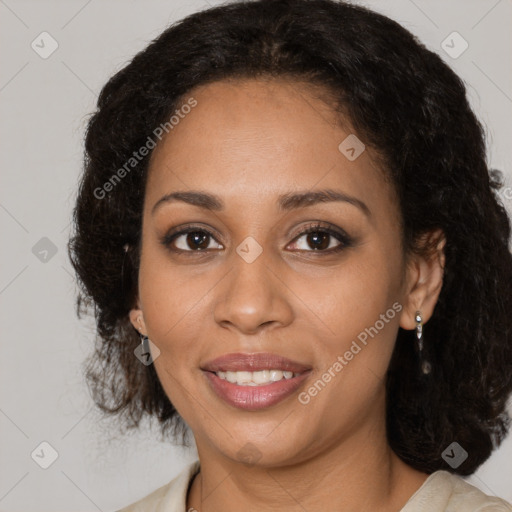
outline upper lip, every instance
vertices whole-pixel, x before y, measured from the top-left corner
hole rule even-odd
[[[225,371],[255,371],[277,369],[275,370],[290,371],[296,373],[302,373],[311,369],[311,367],[306,365],[272,353],[231,353],[219,357],[205,363],[201,368],[204,370],[212,372]]]

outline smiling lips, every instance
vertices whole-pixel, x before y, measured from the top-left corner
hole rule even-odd
[[[271,406],[283,400],[294,392],[307,377],[312,368],[275,354],[265,353],[248,354],[238,353],[223,356],[208,362],[201,368],[214,392],[222,399],[234,407],[249,410],[256,410]]]

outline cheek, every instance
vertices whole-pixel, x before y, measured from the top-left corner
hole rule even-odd
[[[139,278],[139,289],[141,302],[149,338],[160,349],[160,356],[154,360],[155,370],[167,396],[183,417],[188,421],[192,410],[198,408],[195,390],[198,376],[190,370],[197,369],[201,350],[197,344],[204,338],[205,320],[204,308],[207,300],[206,293],[211,287],[206,284],[204,279],[191,279],[190,274],[179,270],[178,266],[171,266],[168,259],[161,257],[158,252],[148,250],[141,262]]]
[[[322,284],[323,290],[313,281],[303,283],[303,288],[305,293],[313,294],[312,301],[326,323],[336,335],[345,339],[353,337],[366,328],[372,326],[400,297],[400,278],[401,274],[400,257],[397,251],[387,252],[381,247],[374,246],[365,248],[353,257],[347,259],[346,264],[342,265]]]
[[[193,338],[197,331],[204,327],[204,308],[208,300],[208,290],[212,287],[207,284],[207,279],[194,279],[184,272],[180,272],[177,267],[167,268],[149,263],[146,267],[141,266],[140,281],[140,296],[149,337],[171,349],[175,345],[190,345],[189,341]],[[189,335],[184,337],[184,331]]]
[[[332,332],[317,339],[314,351],[320,357],[321,363],[309,385],[299,397],[299,403],[304,406],[308,416],[321,417],[325,435],[334,435],[341,422],[347,425],[358,421],[381,404],[385,385],[385,377],[395,342],[401,305],[398,301],[391,302],[385,293],[379,295],[374,292],[369,295],[362,285],[356,294],[356,288],[351,289],[348,285],[338,296],[345,301],[327,320]]]
[[[354,392],[359,396],[374,394],[381,385],[390,360],[399,326],[400,313],[403,307],[400,301],[401,256],[398,250],[384,250],[376,245],[361,251],[360,257],[347,260],[347,264],[334,273],[329,281],[329,293],[322,295],[318,284],[309,283],[309,292],[313,295],[312,300],[323,324],[329,328],[324,330],[324,336],[318,337],[315,352],[322,354],[322,367],[319,378],[329,381],[329,389],[337,394],[350,394]],[[308,283],[304,282],[304,289]]]

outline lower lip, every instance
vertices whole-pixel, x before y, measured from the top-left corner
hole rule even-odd
[[[239,409],[252,410],[258,410],[266,408],[276,404],[287,398],[296,391],[309,374],[310,371],[305,372],[296,377],[281,380],[270,384],[254,386],[243,386],[231,383],[226,380],[219,378],[214,372],[204,371],[209,383],[213,390],[218,396],[229,404]]]

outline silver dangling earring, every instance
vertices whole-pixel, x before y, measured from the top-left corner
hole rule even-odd
[[[146,356],[148,361],[149,361],[151,355],[148,336],[143,334],[141,331],[142,327],[141,321],[142,317],[138,315],[137,321],[140,327],[139,330],[139,334],[142,348],[141,353],[142,356]]]
[[[142,348],[142,352],[143,354],[149,352],[149,340],[148,336],[144,335],[145,334],[140,333],[140,337]]]
[[[416,325],[416,329],[415,327],[417,342],[417,346],[419,357],[421,364],[421,369],[424,374],[429,374],[431,370],[431,364],[427,361],[422,359],[424,342],[423,337],[423,323],[422,316],[420,311],[416,311],[415,317]]]

